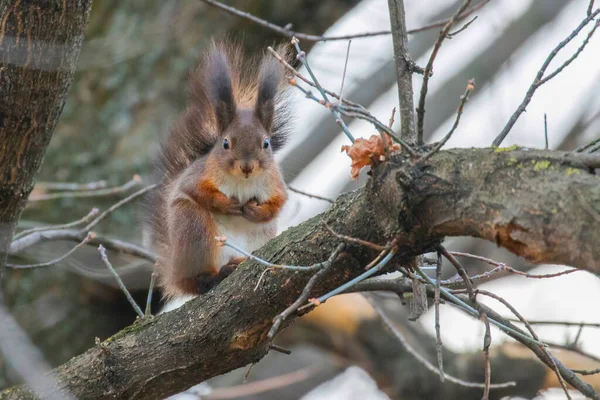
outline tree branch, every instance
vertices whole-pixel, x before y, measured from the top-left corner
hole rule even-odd
[[[404,4],[403,0],[388,0],[391,24],[396,70],[399,101],[400,105],[399,110],[401,126],[401,133],[400,135],[403,140],[413,144],[417,142],[417,138],[415,130],[412,79],[412,70],[414,63],[411,59],[408,50],[408,36],[406,26]]]
[[[378,166],[364,188],[341,196],[327,212],[286,231],[255,253],[262,258],[278,265],[310,265],[326,259],[340,243],[340,239],[330,233],[326,225],[349,236],[376,243],[385,243],[396,239],[398,252],[389,268],[394,268],[420,254],[434,250],[444,236],[473,236],[491,240],[534,263],[558,263],[571,265],[593,272],[600,272],[600,237],[586,233],[598,231],[600,224],[589,217],[568,188],[575,184],[588,203],[597,208],[600,203],[600,178],[569,162],[563,152],[497,149],[455,149],[437,152],[424,167],[404,162],[400,154]],[[259,360],[268,352],[270,342],[267,337],[274,318],[294,302],[311,277],[311,272],[276,269],[265,275],[262,283],[255,292],[254,288],[264,268],[255,262],[246,261],[229,277],[209,293],[187,303],[180,309],[135,324],[54,370],[63,386],[80,399],[160,399],[183,390],[206,379]],[[377,250],[362,246],[348,246],[343,260],[337,260],[329,271],[314,287],[312,294],[319,297],[364,272],[363,267],[377,255]],[[4,393],[3,400],[23,398],[28,391],[21,386]],[[293,313],[282,324],[282,329],[299,316]],[[571,383],[567,372],[560,372]]]

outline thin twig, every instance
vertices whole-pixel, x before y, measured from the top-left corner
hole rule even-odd
[[[102,220],[115,211],[115,210],[139,197],[140,197],[151,190],[155,189],[159,185],[154,184],[146,187],[130,195],[116,203],[112,206],[103,212],[95,219],[86,226],[83,230],[87,231],[94,227]]]
[[[600,143],[600,137],[599,137],[586,144],[583,145],[575,149],[574,152],[579,153],[580,153],[596,144]]]
[[[310,278],[300,295],[296,300],[281,313],[275,317],[273,324],[268,334],[269,340],[272,340],[282,324],[289,316],[298,311],[299,307],[307,301],[310,295],[312,290],[316,284],[333,266],[336,259],[345,247],[345,244],[339,244],[335,250],[330,256],[325,265]]]
[[[389,246],[383,246],[373,243],[372,242],[349,236],[340,234],[335,231],[331,227],[327,222],[323,221],[325,226],[332,235],[349,243],[357,245],[369,247],[373,249],[378,251],[382,251],[388,249],[389,251]]]
[[[273,344],[269,344],[269,349],[286,355],[290,355],[292,354],[291,350],[284,348],[284,347]]]
[[[434,298],[435,323],[436,339],[436,349],[438,365],[439,375],[441,382],[444,382],[445,376],[444,377],[443,360],[443,345],[441,336],[440,323],[440,286],[442,269],[442,265],[441,254],[437,251],[437,257],[436,276]]]
[[[319,83],[308,62],[305,52],[301,50],[298,39],[293,36],[291,43],[295,46],[297,53],[297,58],[302,64],[304,66],[316,87],[319,91],[325,102],[325,106],[329,109],[335,118],[336,123],[341,127],[343,131],[351,142],[354,142],[354,138],[344,121],[343,121],[339,112],[337,108],[331,106],[331,104],[323,88]]]
[[[223,4],[214,0],[200,0],[233,15],[244,18],[264,27],[272,30],[288,38],[296,37],[300,39],[313,42],[324,41],[330,41],[345,40],[386,35],[392,34],[390,30],[377,31],[337,36],[324,36],[307,34],[291,30],[286,27],[282,27],[255,16],[251,14]],[[406,31],[409,34],[413,34],[443,26],[447,21],[440,21],[418,28]],[[485,5],[490,0],[487,0],[460,15],[460,19],[465,18],[473,12]]]
[[[298,309],[301,310],[313,306],[317,306],[323,303],[328,299],[345,291],[352,287],[354,285],[364,280],[373,275],[382,269],[393,257],[395,255],[396,249],[392,248],[376,265],[368,270],[357,277],[349,281],[335,289],[323,295],[316,299],[311,300],[307,305]],[[388,250],[384,250],[378,257],[385,253]]]
[[[453,32],[449,32],[447,35],[448,40],[449,39],[452,39],[453,37],[466,30],[478,17],[479,16],[476,16],[466,23],[460,28],[457,30]]]
[[[42,263],[34,264],[21,265],[17,264],[13,264],[7,263],[5,267],[12,269],[32,269],[46,267],[56,264],[62,261],[68,257],[81,247],[89,242],[95,238],[95,233],[89,232],[85,238],[79,243],[67,252],[59,257],[50,261]]]
[[[63,224],[47,226],[43,227],[37,227],[25,230],[13,236],[13,241],[33,233],[47,231],[52,230],[56,230],[65,229],[73,227],[86,223],[93,217],[99,213],[99,208],[93,208],[87,215],[82,218],[72,222]]]
[[[370,297],[365,296],[382,320],[385,325],[399,341],[410,354],[430,371],[435,374],[440,375],[440,372],[437,367],[432,364],[423,356],[416,351],[400,331],[400,330],[395,327],[393,323],[377,303],[375,303]],[[450,375],[446,374],[445,377],[448,381],[465,387],[478,388],[485,388],[485,384],[465,381]],[[512,381],[508,382],[496,384],[491,384],[489,388],[498,389],[516,386],[516,382]]]
[[[594,4],[594,0],[590,0],[587,10],[587,15],[590,16],[591,16],[593,9]]]
[[[582,270],[572,268],[572,269],[565,270],[560,272],[547,274],[532,274],[520,271],[513,268],[503,263],[492,260],[488,258],[468,253],[452,251],[448,252],[453,256],[464,257],[469,258],[481,261],[498,267],[493,270],[487,272],[482,275],[488,275],[494,272],[507,271],[513,274],[520,275],[529,278],[539,279],[552,278],[565,275],[572,273],[577,272]],[[479,278],[480,280],[481,275],[479,275],[471,279]]]
[[[482,294],[495,299],[500,302],[506,307],[517,317],[520,322],[524,324],[532,336],[537,340],[539,340],[539,338],[531,326],[528,322],[510,303],[500,296],[488,291],[478,289],[478,293]],[[548,351],[544,346],[540,346],[540,348],[552,362],[554,371],[558,379],[560,384],[568,399],[571,399],[570,395],[566,386],[566,384],[559,370],[555,359]]]
[[[144,312],[145,317],[148,317],[152,315],[151,312],[151,305],[153,294],[155,283],[155,282],[157,275],[156,266],[155,264],[155,268],[151,275],[150,285],[149,286],[146,304],[145,313]]]
[[[347,67],[349,58],[349,54],[352,41],[350,40],[348,43],[345,61],[340,90],[340,103],[343,103],[343,92],[346,75]]]
[[[594,12],[588,15],[570,35],[556,46],[545,60],[535,77],[533,82],[530,86],[523,100],[500,133],[493,141],[493,146],[499,146],[506,137],[520,116],[525,110],[532,98],[536,90],[544,83],[551,79],[559,73],[578,56],[587,44],[598,25],[597,22],[594,27],[576,53],[552,73],[545,78],[543,78],[546,70],[551,62],[560,50],[566,46],[570,41],[576,37],[579,33],[594,17],[600,13],[600,8]]]
[[[484,341],[483,348],[485,367],[485,386],[483,395],[482,400],[489,400],[489,395],[491,380],[491,366],[489,352],[489,348],[491,344],[491,338],[490,325],[489,320],[486,313],[480,310],[480,319],[484,322],[485,328]]]
[[[547,115],[548,114],[544,113],[544,128],[545,146],[545,150],[547,150],[549,149],[548,130],[547,119]]]
[[[295,78],[287,80],[289,84],[295,87],[303,93],[308,98],[322,105],[331,110],[333,109],[337,112],[347,116],[364,120],[370,122],[380,131],[384,131],[405,149],[413,158],[417,153],[408,143],[397,136],[390,128],[370,114],[363,106],[345,99],[343,99],[336,105],[317,98],[311,91],[300,86]],[[339,95],[320,87],[299,73],[274,50],[268,46],[268,51],[295,76],[311,86],[323,92],[327,95],[331,96],[340,100]]]
[[[418,160],[418,162],[424,162],[442,148],[450,138],[458,126],[460,121],[461,116],[463,112],[464,106],[467,101],[470,94],[474,89],[475,87],[474,79],[472,77],[468,82],[465,92],[461,97],[455,121],[451,129],[448,133],[433,149]]]
[[[299,190],[288,185],[287,187],[290,191],[303,195],[307,197],[321,200],[326,201],[332,204],[334,203],[334,200],[324,197]]]
[[[222,236],[214,238],[218,241],[220,245],[229,247],[239,252],[247,257],[252,260],[261,264],[265,266],[269,269],[273,268],[282,269],[296,270],[301,271],[310,271],[319,269],[327,265],[327,261],[322,262],[318,263],[308,266],[297,266],[274,264],[269,262],[261,258],[254,255],[243,249],[226,239],[227,238]]]
[[[528,323],[532,325],[551,325],[574,326],[581,326],[593,328],[600,328],[600,323],[577,322],[563,321],[538,320],[528,320]],[[519,320],[509,319],[509,321],[514,322],[520,322]]]
[[[599,368],[592,370],[588,370],[572,369],[572,371],[578,374],[586,376],[587,375],[592,375],[600,373],[600,368]]]
[[[141,178],[136,174],[132,179],[123,185],[109,188],[95,190],[73,191],[69,191],[32,196],[27,200],[30,202],[44,201],[65,198],[73,198],[96,197],[108,196],[124,192],[137,185],[141,182]]]
[[[424,71],[420,94],[417,111],[417,140],[419,144],[423,143],[423,139],[425,107],[425,103],[428,90],[428,82],[432,72],[433,64],[441,46],[449,31],[458,18],[466,9],[470,4],[472,0],[466,0],[459,9],[455,12],[442,29],[439,35]]]
[[[97,248],[100,253],[103,261],[116,280],[119,286],[123,292],[137,314],[140,318],[144,318],[144,314],[133,298],[129,292],[121,279],[108,259],[106,253],[106,249],[101,245]]]
[[[108,181],[102,180],[100,181],[90,182],[81,184],[81,183],[52,182],[36,182],[35,185],[36,188],[42,188],[46,191],[58,190],[63,191],[83,191],[81,190],[90,191],[97,190],[106,188]]]

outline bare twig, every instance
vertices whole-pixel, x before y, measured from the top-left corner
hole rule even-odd
[[[545,274],[532,274],[520,271],[513,268],[503,263],[492,260],[488,258],[468,253],[452,251],[448,252],[453,256],[464,257],[469,258],[481,261],[498,267],[491,271],[489,271],[483,274],[482,275],[488,275],[495,272],[507,271],[513,274],[519,275],[530,278],[539,279],[552,278],[580,271],[582,270],[577,269],[570,269],[555,273]],[[479,275],[471,279],[481,279],[481,275]]]
[[[395,62],[399,101],[399,110],[401,126],[400,137],[405,141],[411,143],[417,142],[417,138],[414,123],[413,86],[412,79],[412,72],[414,63],[410,57],[408,50],[408,38],[404,6],[404,0],[388,0],[388,4],[391,23]],[[422,143],[419,140],[418,144]]]
[[[478,288],[478,292],[492,298],[500,302],[512,312],[526,327],[533,337],[537,340],[539,340],[539,338],[531,326],[525,318],[507,301],[503,298],[491,292],[484,290],[479,290]],[[558,379],[560,384],[568,399],[571,399],[570,395],[566,386],[566,384],[559,370],[555,359],[548,351],[544,346],[540,346],[540,350],[542,350],[548,358],[552,361],[553,369]]]
[[[292,354],[291,350],[284,348],[284,347],[273,344],[269,344],[269,349],[286,355],[290,355]]]
[[[341,127],[343,131],[351,142],[354,142],[354,138],[347,126],[341,117],[340,113],[336,107],[331,107],[331,104],[326,93],[322,87],[319,83],[308,62],[306,57],[306,53],[300,49],[298,38],[293,37],[291,43],[295,46],[297,53],[297,58],[303,65],[306,69],[316,87],[319,91],[325,103],[326,108],[328,108],[331,112],[335,118],[336,123]]]
[[[580,153],[595,145],[596,144],[600,143],[600,137],[599,137],[586,144],[583,145],[577,148],[576,148],[574,152],[579,153]]]
[[[440,372],[437,367],[432,364],[423,356],[417,352],[415,348],[411,346],[402,333],[395,327],[393,323],[381,308],[370,297],[365,296],[375,310],[379,315],[385,325],[411,355],[431,372],[439,376]],[[469,382],[462,380],[451,375],[446,374],[445,377],[448,381],[465,387],[478,388],[485,388],[486,385],[481,383]],[[491,384],[489,388],[496,389],[516,386],[516,382],[510,382],[495,384]]]
[[[382,246],[368,241],[340,234],[335,231],[331,227],[327,222],[323,221],[325,226],[329,231],[332,235],[349,243],[357,245],[369,247],[373,249],[378,251],[382,251],[390,248],[390,245],[386,246]]]
[[[528,320],[529,325],[551,325],[574,326],[579,326],[595,328],[600,328],[600,323],[577,322],[563,321],[536,320]],[[508,319],[509,321],[514,322],[520,322],[520,320]]]
[[[447,35],[448,40],[449,39],[452,39],[453,37],[466,30],[478,17],[476,16],[466,23],[460,28],[457,30],[453,32],[449,32]]]
[[[425,104],[428,88],[428,82],[432,72],[433,64],[441,46],[449,31],[458,18],[466,9],[470,4],[472,0],[466,0],[459,9],[455,12],[442,29],[434,46],[430,57],[424,71],[423,78],[417,111],[417,140],[420,145],[423,141],[424,122],[425,108]]]
[[[348,43],[343,72],[342,79],[339,97],[340,95],[340,103],[343,103],[343,92],[346,75],[347,68],[351,43],[351,39]]]
[[[549,148],[548,134],[547,115],[548,114],[544,113],[544,130],[545,146],[545,150],[548,150]]]
[[[147,317],[151,316],[151,305],[153,294],[156,279],[157,275],[156,269],[156,265],[155,263],[155,268],[151,275],[151,278],[149,286],[147,298],[145,311],[144,316]]]
[[[578,374],[586,376],[587,375],[592,375],[600,373],[600,368],[599,368],[592,370],[588,370],[572,369],[572,371]]]
[[[37,227],[25,230],[13,236],[13,241],[33,233],[46,231],[53,230],[57,230],[69,228],[77,226],[88,222],[92,218],[99,213],[99,208],[93,208],[87,215],[82,218],[72,222],[64,224],[47,226],[43,227]]]
[[[334,109],[339,113],[347,116],[365,120],[371,123],[380,131],[384,131],[398,143],[413,157],[417,154],[413,148],[408,143],[397,136],[390,128],[370,114],[363,106],[345,99],[340,99],[339,95],[324,88],[318,86],[310,80],[299,73],[274,50],[268,46],[268,51],[295,76],[312,87],[316,88],[327,95],[334,97],[340,100],[339,104],[332,104],[327,101],[319,99],[313,95],[311,91],[300,86],[295,78],[289,79],[288,81],[290,85],[295,87],[303,93],[308,98],[322,105],[331,110]]]
[[[435,288],[434,299],[435,322],[436,340],[436,349],[438,365],[439,374],[441,382],[444,382],[445,376],[444,377],[443,360],[443,345],[441,336],[440,323],[440,312],[439,308],[440,304],[440,286],[442,269],[442,265],[441,254],[437,251],[437,259]]]
[[[594,4],[594,0],[590,0],[587,10],[587,15],[590,16],[591,16],[593,9]]]
[[[451,129],[448,133],[433,149],[418,160],[418,162],[423,162],[425,161],[441,149],[450,138],[458,126],[460,121],[461,116],[463,112],[464,106],[467,101],[470,94],[474,89],[475,87],[474,79],[469,79],[465,92],[461,97],[455,121]]]
[[[491,344],[491,336],[489,320],[485,312],[480,310],[480,319],[484,322],[485,328],[484,340],[483,349],[485,364],[485,386],[483,395],[482,400],[489,400],[489,395],[491,380],[491,368],[489,352],[489,348]]]
[[[103,261],[116,280],[119,286],[123,292],[137,314],[140,318],[144,318],[144,314],[131,295],[108,259],[106,253],[106,249],[101,245],[97,248],[100,253]]]
[[[321,200],[326,201],[332,204],[335,202],[332,199],[313,194],[294,188],[288,185],[287,187],[290,191],[303,195],[307,197]]]
[[[89,232],[85,238],[79,243],[70,250],[61,256],[57,258],[47,262],[34,264],[27,264],[23,265],[6,263],[6,268],[17,269],[32,269],[45,267],[53,265],[58,263],[62,261],[68,257],[81,247],[89,242],[95,238],[95,233]]]
[[[36,182],[35,185],[36,188],[41,188],[47,191],[57,190],[66,191],[92,191],[106,188],[107,183],[104,179],[100,181],[90,182],[81,184],[79,183],[53,182]]]
[[[357,277],[349,281],[324,295],[323,295],[316,299],[311,300],[307,305],[298,309],[301,310],[313,306],[318,306],[330,298],[347,290],[356,284],[364,280],[373,275],[385,267],[395,254],[396,249],[392,247],[389,251],[385,250],[381,253],[376,260],[381,258],[381,260],[374,266],[370,268],[365,272]]]
[[[582,29],[600,13],[600,8],[594,12],[588,15],[570,35],[564,40],[559,43],[552,51],[546,59],[536,75],[523,100],[517,109],[513,114],[503,129],[493,142],[493,146],[499,146],[508,134],[520,116],[525,110],[532,98],[535,92],[541,85],[554,77],[573,61],[581,52],[584,49],[592,35],[598,26],[597,22],[575,54],[565,62],[551,74],[544,78],[544,74],[550,63],[561,49],[566,46],[569,42],[577,36]]]
[[[79,191],[69,191],[32,196],[28,200],[29,202],[33,202],[51,200],[63,198],[72,198],[95,197],[107,196],[117,194],[124,192],[137,185],[141,182],[141,178],[136,174],[132,179],[123,185],[110,188]]]
[[[282,324],[289,316],[298,311],[299,307],[303,305],[308,299],[312,290],[317,282],[331,269],[336,259],[346,246],[344,244],[340,244],[331,255],[323,267],[312,276],[297,299],[273,320],[273,324],[268,334],[269,340],[272,340]]]
[[[288,38],[296,37],[300,39],[313,42],[322,41],[329,41],[346,40],[358,38],[363,38],[377,36],[388,35],[392,33],[390,30],[386,30],[337,36],[324,36],[307,34],[291,30],[288,26],[282,27],[255,16],[251,14],[223,4],[214,0],[200,0],[210,5],[218,8],[228,13],[251,21],[259,25],[272,30]],[[408,34],[412,34],[417,33],[442,26],[448,21],[440,21],[418,28],[407,31]],[[465,18],[486,4],[490,0],[486,0],[466,12],[458,19]]]
[[[140,197],[146,193],[154,189],[159,185],[154,184],[146,187],[130,195],[116,203],[112,206],[103,212],[95,219],[82,229],[86,231],[91,229],[96,226],[99,222],[115,211],[115,210],[128,203]]]

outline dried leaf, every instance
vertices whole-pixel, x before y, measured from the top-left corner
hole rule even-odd
[[[353,180],[358,177],[361,169],[366,166],[371,165],[375,161],[382,161],[386,160],[384,143],[380,135],[372,135],[369,139],[357,138],[352,145],[346,145],[342,146],[341,151],[345,151],[352,161],[351,177]],[[391,138],[386,134],[387,144],[390,151],[398,150],[400,146],[392,142]]]

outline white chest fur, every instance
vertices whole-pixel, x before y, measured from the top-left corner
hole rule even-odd
[[[276,235],[277,227],[277,221],[275,219],[266,223],[255,223],[239,216],[226,216],[220,215],[216,217],[218,230],[220,236],[225,236],[227,240],[247,251],[251,252],[261,247]],[[266,185],[264,176],[259,176],[254,178],[242,180],[224,180],[219,186],[219,190],[229,197],[236,197],[242,205],[254,198],[260,203],[266,201],[272,194],[273,189]],[[228,263],[232,258],[244,256],[242,254],[228,247],[224,246],[219,248],[219,254],[217,257],[217,266],[220,267]]]

